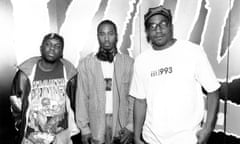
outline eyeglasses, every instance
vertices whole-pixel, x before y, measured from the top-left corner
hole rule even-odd
[[[161,21],[161,22],[157,24],[155,23],[150,23],[148,26],[149,30],[155,31],[155,29],[156,31],[158,26],[160,29],[164,29],[168,28],[169,24],[167,21]]]

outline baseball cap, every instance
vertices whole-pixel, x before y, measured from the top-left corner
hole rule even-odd
[[[148,9],[148,11],[144,16],[144,21],[146,22],[153,16],[158,14],[161,15],[165,16],[169,21],[171,24],[172,20],[172,17],[170,9],[168,9],[164,7],[161,5],[160,6],[151,8]]]

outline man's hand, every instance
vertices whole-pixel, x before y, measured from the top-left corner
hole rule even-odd
[[[210,136],[212,131],[215,127],[215,126],[217,119],[217,115],[219,108],[219,94],[218,90],[215,91],[207,94],[207,114],[206,121],[203,125],[201,130],[198,131],[196,135],[198,140],[198,143],[196,144],[206,144]]]
[[[208,130],[207,128],[203,128],[199,130],[196,135],[198,140],[197,144],[207,144],[207,142],[211,134],[211,130]]]
[[[87,135],[82,135],[81,138],[83,144],[91,144],[92,136],[91,134],[85,134]]]
[[[138,139],[134,139],[134,144],[145,144],[142,140]]]
[[[132,144],[133,142],[133,132],[132,132],[126,128],[122,128],[119,133],[120,133],[120,143],[123,144]]]
[[[67,130],[65,130],[59,133],[55,136],[55,140],[54,140],[53,144],[70,144],[71,140],[70,136],[70,132]]]

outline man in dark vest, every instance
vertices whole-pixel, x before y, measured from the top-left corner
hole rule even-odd
[[[63,59],[63,54],[64,42],[63,37],[55,33],[50,33],[44,37],[40,48],[41,56],[37,57],[33,57],[20,64],[13,83],[13,96],[10,97],[12,104],[12,111],[16,117],[20,115],[19,133],[18,143],[25,144],[72,144],[71,137],[79,132],[75,124],[74,117],[74,104],[75,92],[77,72],[73,65],[65,59]]]

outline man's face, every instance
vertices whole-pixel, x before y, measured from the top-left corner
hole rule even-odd
[[[41,52],[43,59],[47,61],[48,62],[54,62],[62,57],[63,53],[63,46],[61,42],[57,39],[49,39],[45,41],[41,47]]]
[[[173,30],[171,22],[170,24],[167,18],[161,15],[154,15],[149,19],[147,28],[146,32],[153,46],[153,48],[157,48],[156,47],[161,49],[163,47],[170,41],[172,40],[173,36]]]
[[[117,34],[112,24],[105,23],[107,24],[103,24],[99,27],[98,32],[98,34],[97,34],[100,47],[106,50],[110,50],[114,48],[116,48],[117,38]]]

